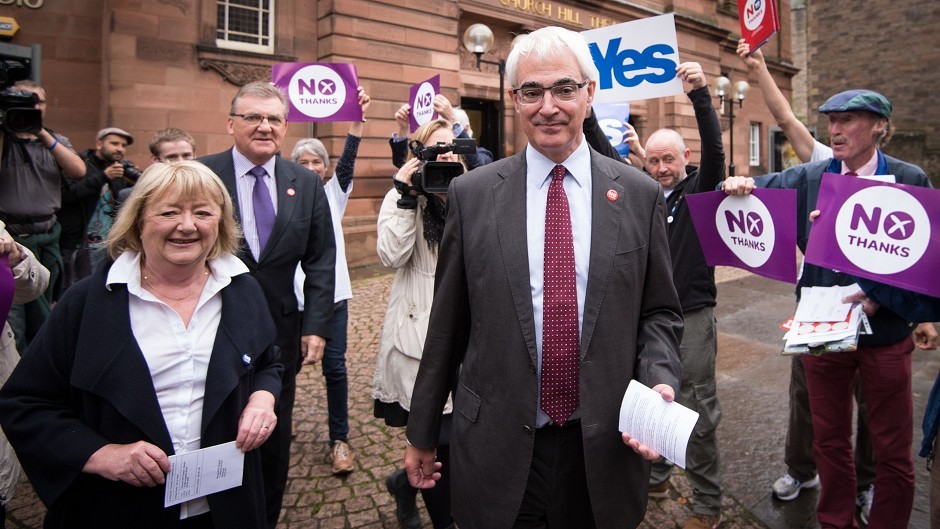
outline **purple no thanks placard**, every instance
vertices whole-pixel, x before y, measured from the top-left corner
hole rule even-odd
[[[830,173],[825,173],[822,178],[817,204],[821,214],[815,221],[807,243],[806,262],[931,296],[940,297],[940,281],[936,278],[940,265],[940,191],[924,187],[879,182],[860,178]]]
[[[729,196],[722,191],[685,195],[697,234],[708,266],[725,265],[741,268],[762,276],[791,283],[796,283],[796,221],[795,217],[796,195],[795,190],[755,189],[750,196]]]
[[[409,102],[411,106],[410,123],[410,132],[415,132],[420,126],[437,118],[437,114],[433,107],[433,100],[436,94],[440,93],[440,74],[420,83],[413,85],[410,89]]]
[[[358,103],[358,78],[355,65],[343,63],[279,63],[272,66],[272,81],[288,95],[289,103],[288,121],[322,122],[343,121],[362,121],[362,109]]]

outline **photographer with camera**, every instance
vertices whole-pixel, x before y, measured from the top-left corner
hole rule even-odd
[[[412,391],[422,353],[434,289],[434,276],[445,219],[446,184],[453,178],[450,164],[462,165],[455,150],[453,129],[448,121],[439,119],[425,124],[415,132],[411,157],[394,176],[394,188],[387,193],[379,213],[377,236],[377,252],[383,264],[396,270],[382,332],[380,348],[377,358],[373,392],[375,416],[390,426],[405,427],[411,405]],[[396,470],[386,480],[387,489],[396,499],[396,515],[402,529],[416,529],[422,526],[416,502],[416,489],[412,488],[402,470]],[[446,472],[435,488],[421,491],[434,527],[440,529],[451,525],[449,483]],[[448,404],[442,428],[442,442],[437,454],[447,470],[448,437],[451,408]],[[443,166],[444,162],[444,175],[434,173]]]
[[[433,107],[441,119],[446,120],[453,131],[454,137],[465,141],[472,140],[474,148],[464,153],[464,159],[467,169],[471,170],[495,161],[493,155],[489,150],[477,146],[473,137],[466,112],[461,109],[453,107],[449,100],[441,94],[436,94],[433,101]],[[408,143],[407,139],[410,126],[409,116],[411,111],[411,106],[405,102],[396,112],[395,117],[399,130],[390,138],[389,143],[392,150],[392,159],[395,167],[401,168],[405,161],[408,153]]]
[[[79,180],[64,180],[62,184],[62,207],[59,213],[59,219],[62,229],[60,245],[64,266],[63,290],[83,278],[89,276],[103,257],[103,252],[99,251],[110,227],[116,210],[118,193],[124,189],[129,189],[140,175],[140,170],[124,158],[126,148],[133,143],[134,137],[129,133],[114,126],[98,131],[95,148],[82,151],[80,155],[87,166],[86,178]]]
[[[90,167],[102,173],[109,181],[104,183],[115,183],[121,189],[132,186],[143,172],[133,163],[124,158],[127,147],[133,144],[134,139],[131,134],[117,127],[109,127],[98,131],[95,149],[84,150],[80,155]]]
[[[0,131],[2,142],[2,159],[0,163],[0,218],[17,243],[29,249],[50,272],[49,288],[38,299],[24,305],[13,305],[8,320],[16,335],[18,351],[25,351],[29,341],[36,333],[50,311],[62,269],[62,261],[59,249],[60,228],[56,216],[61,204],[61,184],[68,178],[79,179],[85,176],[86,167],[82,160],[74,151],[68,138],[42,126],[47,106],[46,91],[31,80],[20,80],[0,94],[0,105],[3,109],[3,127]]]

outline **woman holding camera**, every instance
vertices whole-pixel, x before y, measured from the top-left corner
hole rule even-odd
[[[395,187],[388,192],[380,209],[378,220],[377,252],[383,264],[396,270],[383,327],[380,349],[377,357],[373,392],[375,417],[384,419],[388,426],[406,427],[413,388],[423,349],[433,294],[434,276],[445,219],[445,195],[420,193],[412,187],[415,175],[423,165],[419,158],[411,157],[394,176]],[[440,529],[450,526],[450,488],[447,474],[451,403],[446,406],[437,456],[444,464],[444,475],[434,488],[421,491],[434,527]],[[403,471],[398,469],[386,481],[389,492],[396,497],[396,514],[403,529],[420,529],[421,523],[415,500],[416,490],[411,487]],[[439,119],[427,123],[416,131],[413,138],[425,145],[452,144],[454,137],[451,124],[445,120]],[[458,157],[449,151],[436,156],[436,161],[458,161]]]

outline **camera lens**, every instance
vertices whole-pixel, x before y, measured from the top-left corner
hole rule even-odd
[[[133,163],[126,161],[121,161],[124,168],[124,177],[134,182],[138,180],[142,173],[143,172],[135,167]]]

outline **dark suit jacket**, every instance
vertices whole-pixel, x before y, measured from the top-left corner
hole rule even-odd
[[[436,447],[441,410],[451,388],[455,386],[451,455],[452,467],[452,512],[460,529],[498,529],[512,526],[523,498],[533,452],[538,393],[537,356],[526,238],[526,165],[524,152],[455,178],[448,193],[448,216],[439,256],[434,299],[424,352],[417,378],[407,432],[408,440],[417,447]],[[580,411],[587,479],[597,527],[622,529],[637,526],[643,519],[647,501],[648,463],[623,443],[618,429],[619,407],[631,378],[650,386],[664,382],[678,389],[681,369],[677,351],[683,325],[667,245],[663,195],[657,182],[636,170],[592,151],[592,238],[589,273],[581,334]],[[608,200],[608,191],[616,191],[617,199]]]
[[[295,373],[299,360],[299,337],[303,335],[316,335],[327,339],[331,336],[334,300],[335,266],[335,243],[329,206],[320,179],[312,172],[301,166],[278,157],[275,170],[278,198],[276,222],[267,245],[263,250],[259,260],[255,260],[246,242],[242,239],[239,257],[248,267],[262,287],[278,331],[278,341],[287,373]],[[235,214],[240,220],[240,211],[231,149],[199,159],[220,177],[228,189],[235,205]],[[293,286],[294,274],[298,261],[306,275],[304,288],[305,310],[299,313]]]
[[[161,448],[168,456],[175,453],[157,398],[148,365],[132,334],[126,286],[104,287],[108,266],[104,268],[73,286],[66,292],[0,392],[0,421],[30,480],[48,509],[45,528],[173,528],[179,525],[180,506],[163,508],[165,487],[141,488],[80,472],[90,456],[105,444],[147,441]],[[235,440],[238,422],[252,392],[263,389],[279,396],[282,367],[274,342],[275,331],[256,280],[242,273],[221,291],[223,310],[207,373],[202,424],[202,446],[209,446]],[[243,485],[207,497],[216,528],[265,528],[266,524],[259,450],[245,454]],[[246,366],[243,354],[252,358]]]

